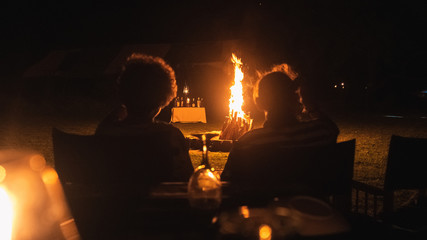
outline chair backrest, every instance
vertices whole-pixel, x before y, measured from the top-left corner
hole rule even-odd
[[[406,189],[423,189],[427,188],[427,138],[422,138],[404,137],[396,135],[392,135],[390,141],[388,159],[385,177],[384,188],[387,191],[392,191]]]
[[[127,136],[80,135],[67,133],[54,128],[52,132],[53,147],[55,166],[58,172],[60,178],[63,183],[100,185],[109,184],[114,184],[131,181],[137,181],[137,185],[145,182],[158,179],[166,181],[168,177],[172,175],[171,171],[172,161],[172,152],[164,150],[171,149],[169,146],[168,136],[151,134],[149,135]]]
[[[282,148],[275,146],[261,146],[257,148],[252,147],[246,151],[240,151],[235,153],[229,167],[232,169],[230,179],[230,183],[236,186],[240,189],[252,191],[258,194],[267,194],[307,193],[311,193],[315,195],[348,195],[350,200],[352,182],[355,147],[355,139],[326,146],[287,148]]]
[[[117,136],[79,135],[67,133],[57,129],[52,129],[52,135],[55,166],[64,189],[65,194],[78,228],[84,239],[121,239],[126,232],[132,213],[137,206],[139,198],[148,192],[150,187],[161,181],[169,181],[168,177],[172,176],[173,156],[168,145],[169,136],[158,134],[131,136]]]

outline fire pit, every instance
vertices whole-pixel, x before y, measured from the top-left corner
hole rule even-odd
[[[229,152],[231,148],[233,140],[224,140],[218,139],[218,136],[217,136],[209,140],[207,147],[209,151],[214,152]],[[202,150],[203,145],[199,138],[192,135],[190,136],[186,137],[189,147],[192,150]],[[215,131],[217,132],[211,132],[203,133],[208,135],[212,133],[216,133],[216,135],[219,135],[220,131]]]

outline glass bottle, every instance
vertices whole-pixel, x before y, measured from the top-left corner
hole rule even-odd
[[[197,107],[201,107],[201,101],[199,96],[197,99]]]
[[[178,96],[175,100],[176,101],[175,105],[176,107],[180,107],[180,100]]]

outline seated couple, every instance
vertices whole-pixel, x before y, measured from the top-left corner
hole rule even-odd
[[[170,124],[156,121],[155,118],[163,108],[169,104],[176,96],[177,88],[174,71],[165,61],[160,58],[138,54],[132,54],[128,59],[117,82],[119,101],[118,107],[101,122],[96,131],[96,135],[137,135],[142,133],[151,132],[168,135],[172,149],[165,149],[165,151],[172,151],[174,156],[173,166],[164,166],[170,168],[173,173],[169,180],[188,181],[194,170],[189,154],[188,143],[180,130]],[[222,180],[231,180],[236,168],[240,167],[241,161],[234,158],[240,153],[252,148],[273,145],[288,147],[325,145],[336,142],[339,131],[334,122],[321,113],[307,112],[303,104],[297,77],[286,64],[273,67],[271,71],[263,75],[257,83],[254,92],[254,100],[259,109],[265,112],[265,121],[262,128],[251,130],[241,137],[233,147],[221,176]],[[244,162],[245,165],[250,165],[250,162]]]

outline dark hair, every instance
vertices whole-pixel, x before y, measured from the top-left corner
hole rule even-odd
[[[272,70],[262,75],[255,85],[253,93],[254,101],[256,105],[260,110],[269,112],[274,111],[280,111],[282,108],[287,110],[292,109],[295,111],[301,111],[302,100],[300,95],[299,86],[295,80],[298,75],[290,70],[289,66],[285,64],[273,66]]]
[[[137,112],[147,114],[154,110],[163,108],[169,104],[172,99],[176,97],[177,88],[174,70],[162,58],[145,55],[143,54],[133,53],[127,60],[122,69],[122,73],[118,79],[118,92],[120,100],[127,108],[131,112]]]

